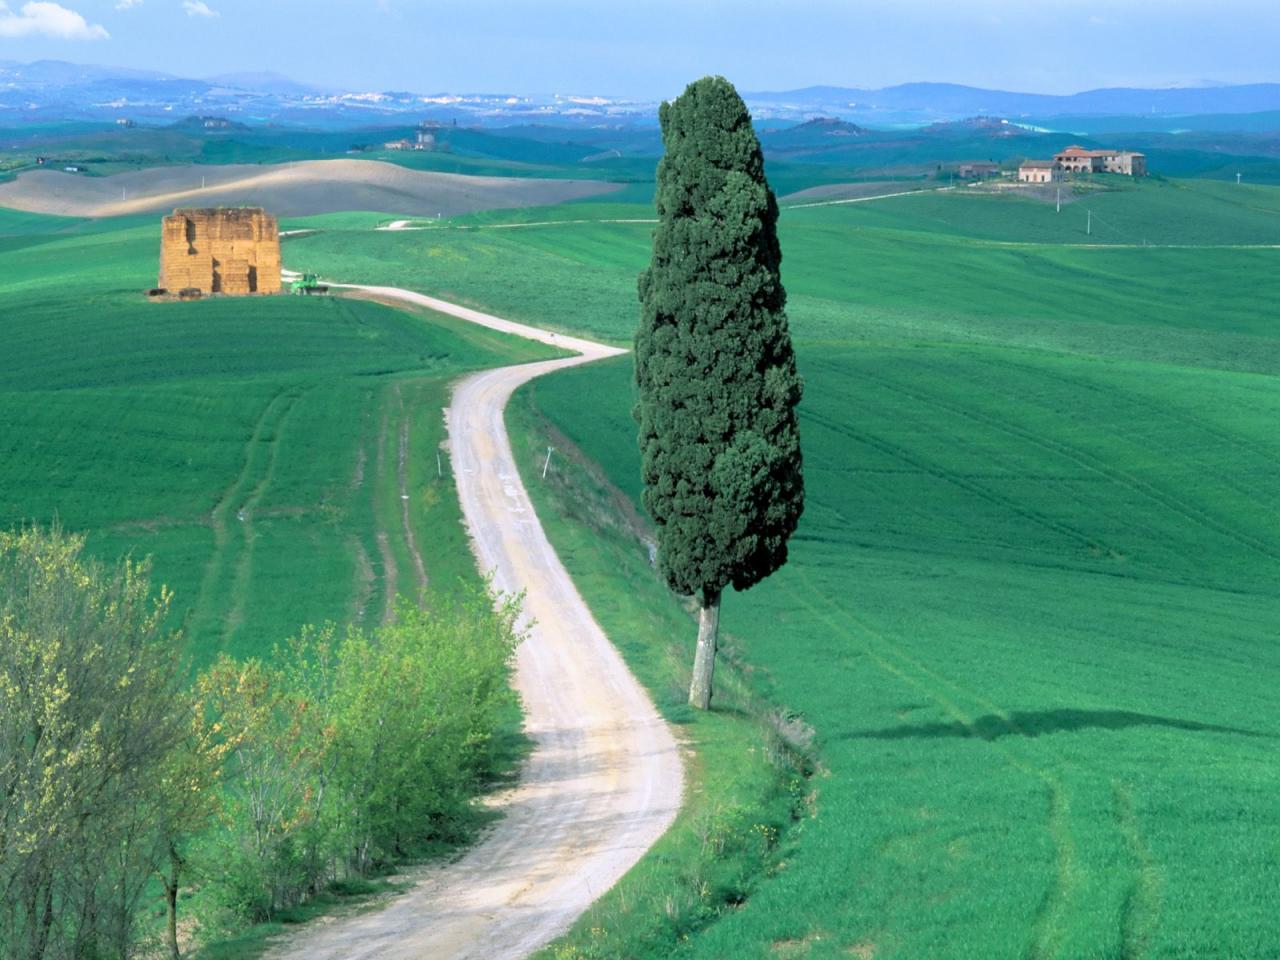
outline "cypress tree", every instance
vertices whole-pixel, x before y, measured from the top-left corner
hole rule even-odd
[[[701,710],[710,706],[721,594],[726,585],[745,591],[781,567],[803,508],[803,477],[796,409],[802,394],[787,322],[777,234],[778,203],[765,178],[763,155],[744,102],[725,78],[708,76],[689,85],[682,95],[659,109],[665,154],[658,167],[656,200],[659,222],[654,232],[652,260],[638,284],[642,308],[635,353],[644,506],[657,526],[659,571],[676,594],[695,596],[701,608],[690,703]]]

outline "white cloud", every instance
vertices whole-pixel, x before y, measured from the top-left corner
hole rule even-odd
[[[218,12],[212,9],[202,0],[183,0],[183,7],[189,17],[195,17],[214,18],[219,16]]]
[[[115,5],[115,10],[127,10],[139,6],[144,0],[119,0]]]
[[[90,40],[105,39],[109,37],[107,30],[100,25],[90,25],[83,16],[54,2],[43,2],[39,0],[24,3],[18,12],[13,12],[4,1],[0,0],[0,38],[14,38],[30,36],[40,36],[68,40]]]

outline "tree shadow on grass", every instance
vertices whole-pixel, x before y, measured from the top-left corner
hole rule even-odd
[[[1227,734],[1251,737],[1269,737],[1273,735],[1256,731],[1121,710],[1088,710],[1064,708],[1039,711],[1017,711],[1004,715],[991,714],[979,717],[967,724],[958,721],[904,725],[877,730],[855,731],[840,735],[837,739],[864,739],[887,740],[962,738],[975,738],[994,740],[1013,736],[1033,739],[1042,735],[1093,730],[1119,731],[1139,727],[1155,727],[1190,732]]]

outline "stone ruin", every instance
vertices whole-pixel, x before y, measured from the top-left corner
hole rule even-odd
[[[234,295],[275,294],[281,292],[281,257],[277,219],[260,208],[180,209],[163,219],[158,293],[165,292],[185,298],[213,294]]]

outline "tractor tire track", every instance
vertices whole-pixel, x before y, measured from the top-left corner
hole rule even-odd
[[[226,555],[232,546],[231,532],[227,521],[233,507],[253,480],[257,457],[263,437],[271,431],[278,418],[284,415],[293,402],[291,396],[282,390],[274,394],[263,407],[245,444],[241,469],[230,485],[225,489],[211,512],[209,522],[213,530],[214,546],[204,570],[188,629],[193,635],[212,628],[210,611],[218,606],[212,599],[224,577]]]
[[[397,384],[395,392],[400,418],[397,466],[398,491],[400,499],[403,536],[417,575],[419,599],[424,594],[428,586],[428,577],[423,558],[418,546],[410,517],[411,496],[408,488],[407,477],[407,463],[410,450],[410,435],[411,419],[405,410],[401,386]]]
[[[1007,421],[947,402],[939,398],[912,391],[870,374],[863,375],[908,400],[928,404],[947,413],[987,427],[1061,458],[1108,481],[1125,488],[1174,514],[1187,522],[1199,525],[1271,560],[1280,560],[1280,556],[1266,542],[1221,522],[1195,505],[1125,470],[1109,466],[1104,460],[1082,449],[1052,440]]]
[[[916,689],[966,730],[973,737],[989,744],[1011,767],[1042,784],[1046,806],[1046,829],[1054,850],[1053,876],[1032,921],[1032,941],[1026,955],[1027,960],[1050,960],[1058,955],[1061,945],[1061,927],[1076,893],[1080,872],[1076,844],[1071,829],[1070,798],[1065,784],[1053,773],[1020,756],[1016,749],[996,739],[975,723],[975,718],[956,701],[954,694],[966,698],[998,719],[1010,734],[1026,735],[1002,708],[927,667],[893,647],[889,640],[869,625],[846,614],[837,619],[819,605],[825,598],[808,573],[803,572],[799,579],[819,603],[812,602],[797,592],[794,597],[807,612],[835,634],[842,634],[857,644],[877,667]],[[951,695],[939,687],[951,688]]]
[[[1008,511],[1076,543],[1085,548],[1093,547],[1097,544],[1086,532],[1022,506],[1018,502],[966,477],[946,471],[881,437],[855,428],[815,412],[807,412],[807,418],[827,429],[868,446],[900,461],[940,482],[955,486],[993,505]]]
[[[1054,873],[1032,922],[1032,940],[1026,960],[1052,960],[1070,945],[1062,942],[1071,908],[1081,909],[1078,899],[1090,897],[1096,885],[1089,881],[1087,864],[1095,861],[1081,856],[1072,831],[1072,790],[1087,794],[1090,790],[1108,792],[1112,811],[1109,827],[1115,834],[1110,842],[1115,852],[1127,856],[1133,870],[1130,885],[1117,909],[1120,960],[1140,960],[1155,932],[1162,910],[1162,871],[1141,832],[1130,787],[1054,750],[1050,768],[1022,756],[1015,742],[998,742],[987,729],[977,726],[963,702],[984,711],[1010,734],[1027,739],[1034,736],[1000,705],[896,647],[890,639],[869,624],[845,612],[837,619],[815,603],[798,594],[795,599],[814,617],[859,645],[876,666],[919,691],[974,736],[989,743],[1016,769],[1043,782],[1046,792],[1046,827],[1055,851]],[[807,572],[801,580],[818,602],[822,593]],[[1071,786],[1063,776],[1071,772],[1086,778]]]
[[[279,455],[280,441],[287,422],[298,402],[310,390],[286,395],[287,399],[280,414],[272,423],[270,441],[259,436],[259,442],[269,442],[266,467],[257,483],[238,509],[236,515],[241,524],[243,547],[236,565],[231,589],[232,605],[225,622],[223,641],[224,647],[229,647],[244,621],[246,604],[251,586],[254,549],[258,535],[253,525],[255,510],[274,477]]]
[[[375,537],[378,550],[383,588],[383,610],[381,621],[384,625],[392,622],[395,617],[395,607],[398,594],[398,566],[390,542],[390,535],[382,526],[378,516],[379,494],[382,488],[386,461],[386,451],[388,443],[389,414],[384,405],[375,442],[376,453],[374,471],[374,481],[370,486],[371,507],[376,526]]]
[[[1162,878],[1160,869],[1149,847],[1140,832],[1131,789],[1126,785],[1113,782],[1115,819],[1117,827],[1125,836],[1135,875],[1122,907],[1121,918],[1121,960],[1137,960],[1146,955],[1147,948],[1158,924],[1162,907]]]

